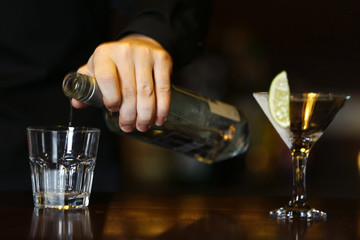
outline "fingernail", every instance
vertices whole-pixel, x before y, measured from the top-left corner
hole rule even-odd
[[[111,112],[118,112],[119,110],[119,108],[117,107],[113,107],[106,109]]]
[[[107,107],[107,110],[111,112],[118,112],[120,109],[120,107],[116,105],[111,106]]]
[[[137,129],[141,132],[144,132],[148,130],[149,129],[149,125],[137,125]]]
[[[130,125],[120,125],[121,130],[124,132],[132,132],[134,128],[134,126]]]
[[[155,124],[157,126],[162,126],[166,120],[166,118],[160,117],[156,119]]]

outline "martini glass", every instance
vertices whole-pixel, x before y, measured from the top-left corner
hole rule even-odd
[[[312,93],[290,94],[290,126],[287,128],[280,127],[272,118],[269,110],[268,97],[268,92],[257,92],[253,94],[256,100],[278,133],[291,152],[293,164],[293,185],[292,198],[288,204],[276,210],[270,211],[270,215],[279,219],[293,219],[297,218],[309,220],[323,220],[327,217],[326,213],[310,207],[307,202],[305,178],[306,178],[306,165],[310,150],[316,142],[322,135],[327,127],[344,104],[351,97],[346,95],[339,95],[319,93]]]

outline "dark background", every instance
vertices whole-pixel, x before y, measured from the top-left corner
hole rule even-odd
[[[291,91],[327,91],[350,94],[352,98],[340,112],[328,129],[312,150],[308,164],[307,175],[307,188],[309,197],[319,196],[336,197],[360,197],[360,191],[360,98],[359,94],[360,58],[360,2],[355,0],[339,1],[285,1],[257,1],[215,0],[213,18],[210,26],[205,53],[188,66],[174,76],[187,88],[196,90],[206,96],[216,98],[235,105],[245,113],[250,123],[251,135],[251,146],[246,154],[223,162],[207,165],[169,151],[120,136],[120,147],[122,154],[122,180],[125,191],[174,192],[201,192],[251,194],[291,195],[292,171],[290,153],[253,98],[252,91],[267,91],[274,76],[283,70],[287,70]]]

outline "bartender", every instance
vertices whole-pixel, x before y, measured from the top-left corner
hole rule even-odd
[[[0,190],[30,190],[31,186],[26,133],[26,127],[40,125],[67,125],[69,120],[69,101],[62,92],[61,84],[64,76],[70,71],[76,70],[95,77],[103,94],[105,106],[110,110],[120,112],[120,126],[126,133],[134,130],[145,131],[153,124],[162,125],[166,119],[170,104],[170,74],[188,63],[201,52],[210,14],[211,1],[203,0],[178,0],[108,1],[100,0],[88,1],[72,0],[54,1],[42,0],[36,1],[20,0],[3,3],[0,12],[0,156]],[[116,137],[106,129],[103,119],[102,111],[94,108],[87,108],[74,112],[73,125],[83,125],[101,128],[101,139],[95,173],[94,190],[109,191],[117,191],[121,190],[118,174],[119,168]],[[73,100],[72,105],[77,108],[85,108],[84,104]]]

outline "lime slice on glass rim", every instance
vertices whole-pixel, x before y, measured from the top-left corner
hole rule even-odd
[[[288,82],[287,75],[286,71],[283,71],[277,75],[272,81],[270,86],[268,98],[269,106],[269,110],[271,115],[273,119],[280,127],[287,128],[290,126],[290,90]]]

